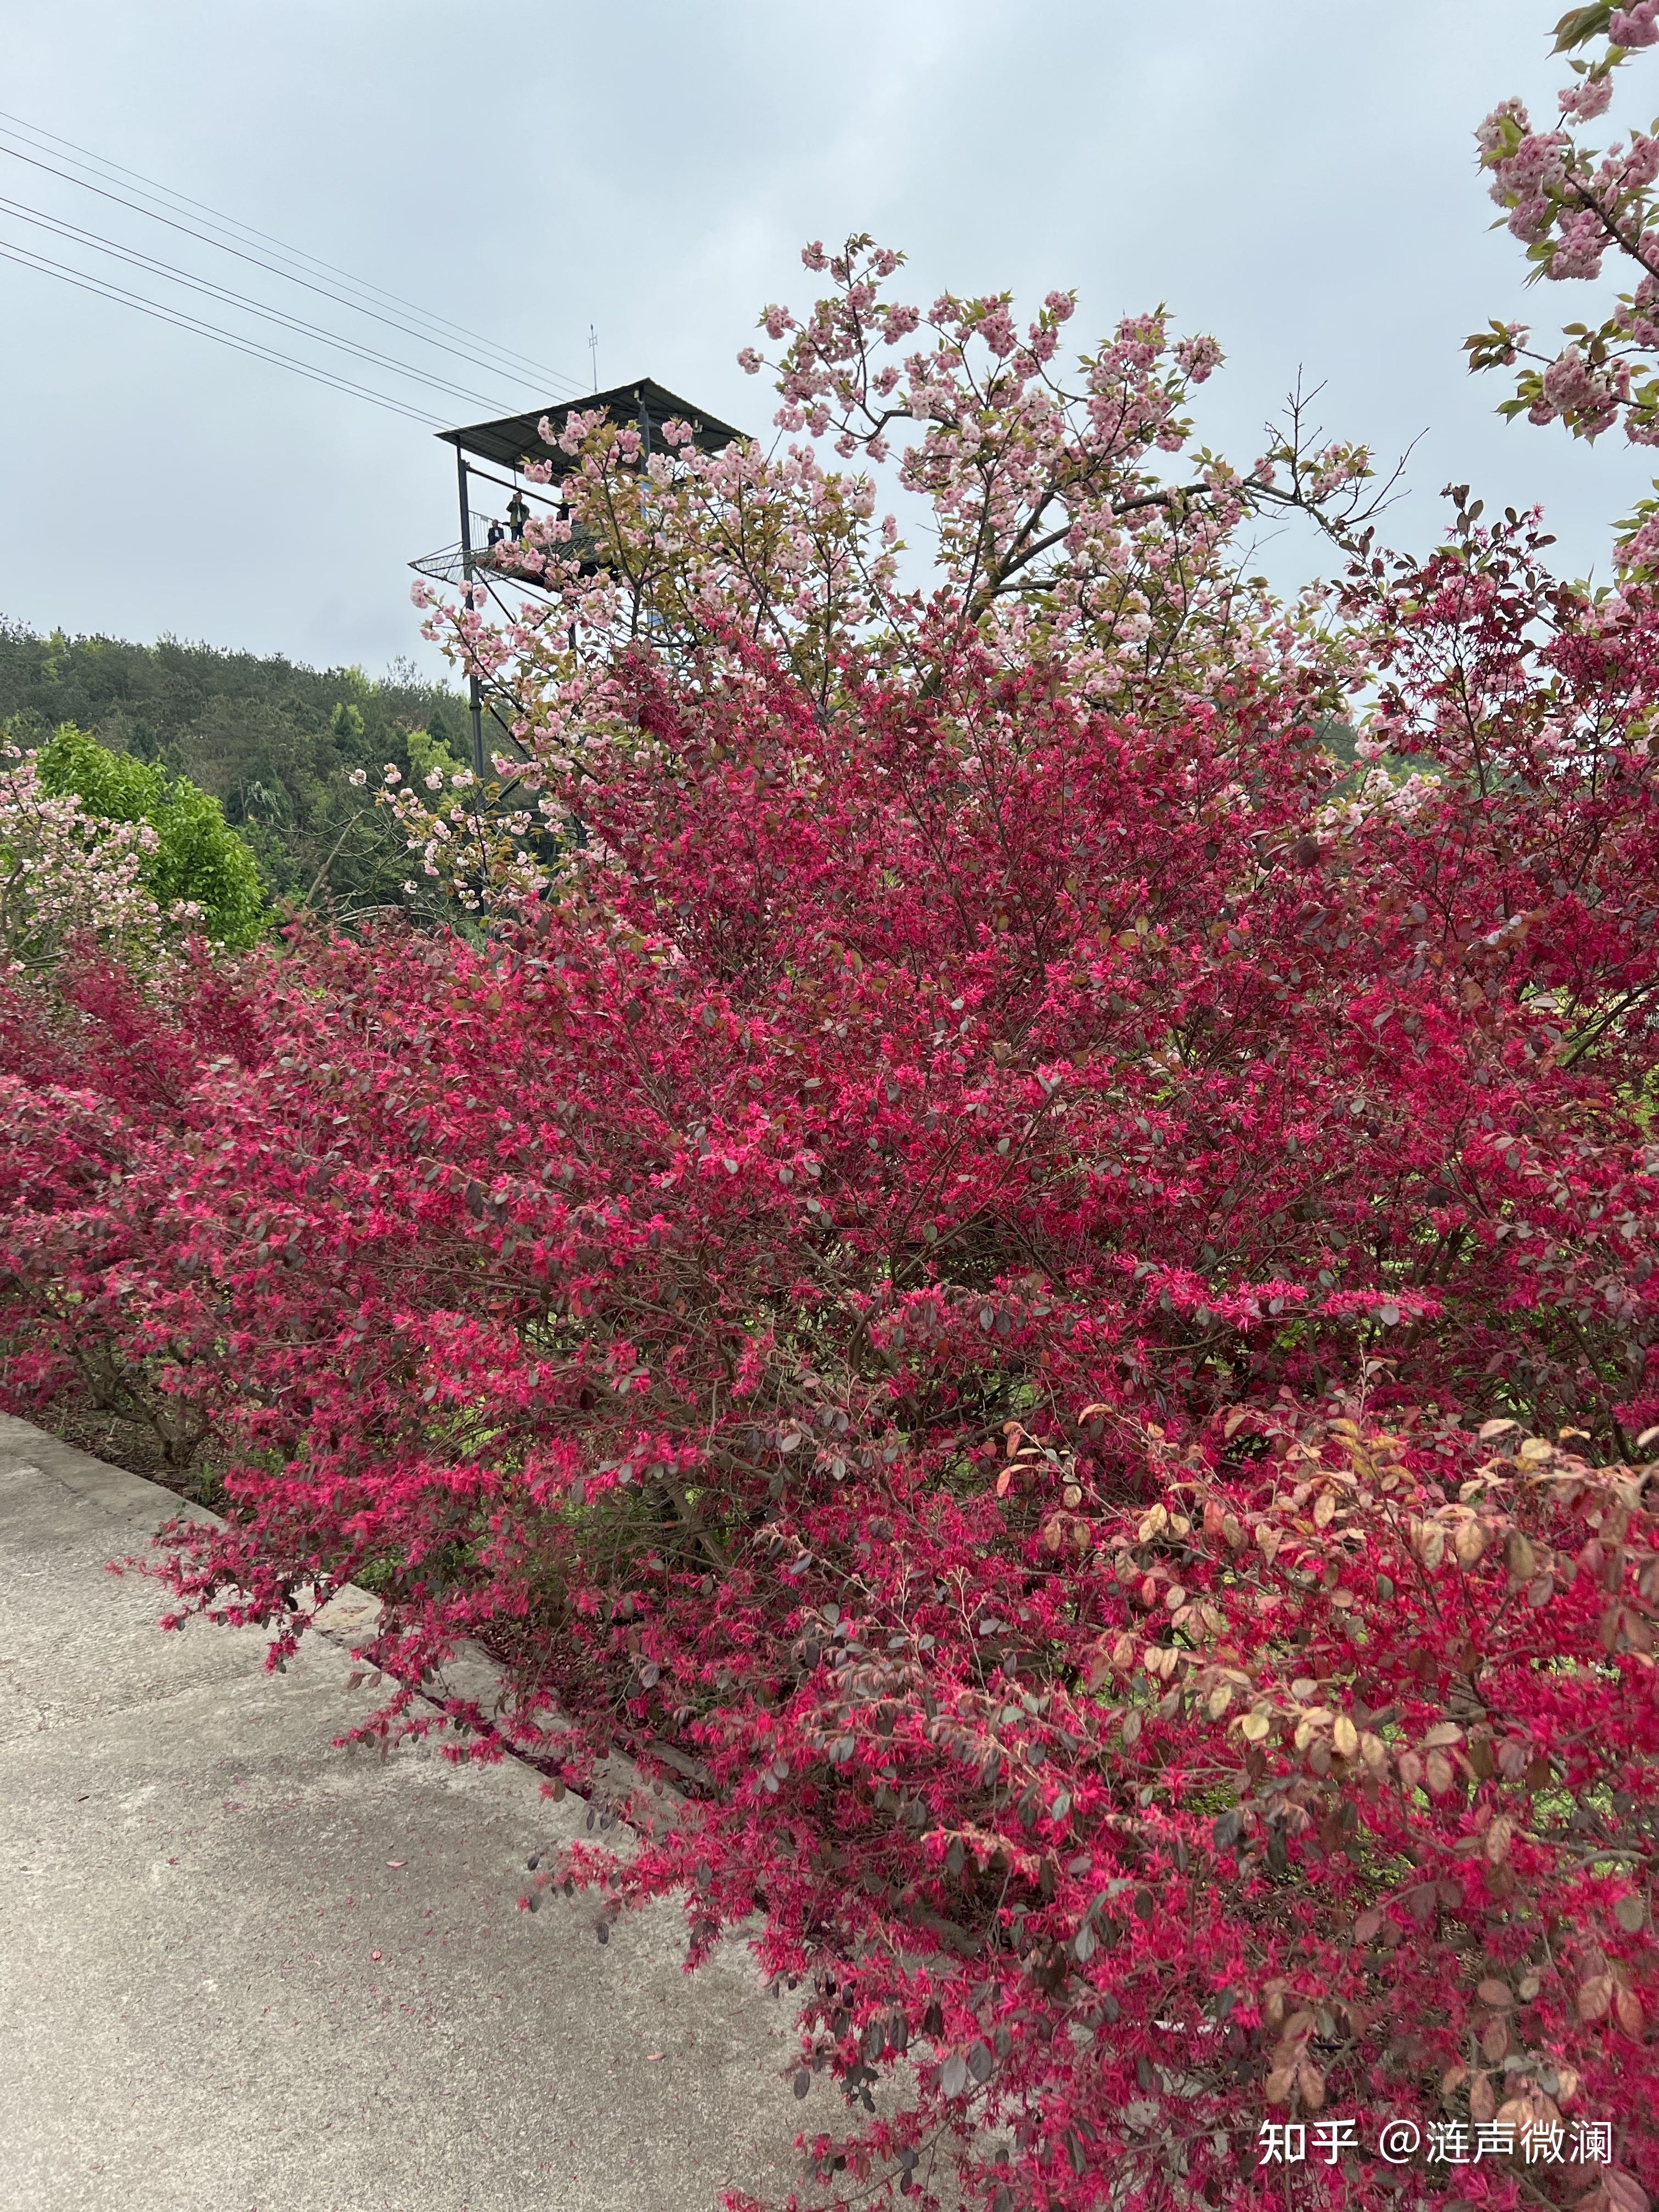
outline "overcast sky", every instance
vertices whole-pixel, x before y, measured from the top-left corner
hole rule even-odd
[[[1229,363],[1201,396],[1200,434],[1244,463],[1261,450],[1260,424],[1297,374],[1323,383],[1326,427],[1394,453],[1423,434],[1389,535],[1420,547],[1439,529],[1438,488],[1468,478],[1493,503],[1544,501],[1570,568],[1606,568],[1607,526],[1647,483],[1639,454],[1495,420],[1499,380],[1468,378],[1459,341],[1495,311],[1553,325],[1586,312],[1589,287],[1522,291],[1519,250],[1500,232],[1472,165],[1471,130],[1498,97],[1518,91],[1547,113],[1565,70],[1547,53],[1558,0],[846,0],[834,11],[777,0],[640,0],[625,10],[544,0],[0,0],[7,64],[0,107],[560,370],[586,387],[592,327],[601,385],[645,373],[746,428],[767,427],[774,396],[733,365],[763,301],[811,297],[798,246],[864,228],[909,253],[915,291],[1078,289],[1079,334],[1158,301],[1222,341]],[[398,653],[428,660],[408,599],[410,557],[453,539],[453,463],[424,428],[1,259],[0,614],[35,625],[150,640],[161,633],[380,671]],[[379,368],[344,371],[457,422],[544,402],[561,387],[473,371],[82,191],[14,155],[0,158],[0,194],[264,299],[476,389],[490,404],[430,394]],[[28,247],[318,361],[324,352],[0,211],[0,246]],[[1284,535],[1267,557],[1285,580],[1320,564],[1318,546]],[[1659,104],[1659,66],[1630,69],[1643,116]]]

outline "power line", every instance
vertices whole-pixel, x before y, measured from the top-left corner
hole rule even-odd
[[[405,417],[439,429],[444,427],[441,418],[290,356],[253,340],[225,331],[220,326],[168,307],[26,249],[0,243],[0,257],[131,307],[159,320],[191,331],[240,352],[363,399]]]
[[[459,348],[431,337],[400,322],[308,280],[276,267],[273,264],[209,237],[198,229],[146,209],[117,193],[75,177],[14,148],[0,144],[0,154],[52,174],[100,198],[112,201],[181,234],[189,235],[330,300],[445,351],[474,360],[475,365],[485,365]]]
[[[64,151],[72,167],[91,167],[94,173],[126,179],[145,198],[155,198],[175,209],[190,208],[212,227],[268,246],[285,258],[343,279],[352,289],[405,310],[434,328],[466,338],[475,357],[481,352],[499,356],[495,362],[477,359],[476,365],[532,372],[576,392],[580,387],[568,376],[515,350],[478,337],[467,328],[306,252],[126,167],[0,109],[0,128],[9,136],[23,135],[27,143],[42,140]],[[98,188],[70,176],[66,180],[91,191]],[[433,343],[442,343],[428,333],[409,332]],[[234,251],[217,240],[208,240],[222,250]],[[273,271],[299,283],[291,270]],[[160,221],[151,209],[136,210]]]
[[[205,278],[198,277],[162,259],[123,246],[82,227],[67,222],[24,204],[0,196],[0,211],[140,268],[219,301],[439,390],[490,408],[501,408],[503,402],[459,386],[305,320],[264,306],[250,297]]]

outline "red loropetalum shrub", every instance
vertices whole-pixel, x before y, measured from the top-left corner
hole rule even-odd
[[[26,1411],[62,1396],[136,1423],[167,1466],[188,1468],[212,1424],[209,1402],[176,1389],[169,1322],[151,1329],[151,1297],[178,1265],[168,1163],[181,1164],[189,1141],[187,1109],[207,1068],[256,1063],[259,1049],[253,994],[199,942],[184,948],[140,983],[84,938],[55,973],[0,969],[0,1401]]]
[[[1544,577],[1526,525],[1462,534],[1420,569],[1356,571],[1348,605],[1382,668],[1382,702],[1356,764],[1318,738],[1291,688],[1241,675],[1160,721],[1089,708],[1037,658],[1017,670],[958,641],[915,682],[848,678],[834,713],[751,649],[700,666],[624,655],[613,677],[637,731],[569,788],[587,843],[570,878],[483,945],[388,934],[253,960],[210,1040],[170,1030],[191,1080],[123,1092],[92,1042],[125,1001],[45,1019],[21,1006],[6,1034],[23,1154],[4,1228],[11,1332],[27,1308],[40,1389],[96,1338],[131,1383],[211,1426],[230,1461],[228,1527],[176,1532],[168,1565],[184,1611],[272,1623],[281,1656],[332,1586],[356,1577],[386,1602],[370,1659],[410,1686],[472,1636],[505,1662],[512,1696],[500,1715],[454,1705],[475,1748],[533,1747],[580,1784],[613,1743],[685,1792],[636,1809],[647,1838],[624,1863],[592,1846],[537,1875],[587,1885],[601,1917],[654,1894],[690,1896],[694,1955],[754,1914],[763,1966],[800,1994],[810,2196],[1019,2205],[1595,2203],[1632,2212],[1659,2179],[1653,2098],[1656,1528],[1641,1452],[1656,1419],[1653,1093],[1659,794],[1641,734],[1659,668],[1659,608],[1645,590],[1597,605]],[[1305,2163],[1273,2164],[1262,2126],[1307,2128]],[[1378,2150],[1384,2122],[1419,2130],[1406,2163]]]

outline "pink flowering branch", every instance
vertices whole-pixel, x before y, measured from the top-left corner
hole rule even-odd
[[[1506,213],[1508,228],[1525,246],[1532,280],[1594,282],[1611,251],[1637,272],[1633,288],[1620,294],[1601,323],[1575,322],[1564,326],[1565,345],[1553,354],[1530,347],[1525,325],[1498,319],[1465,341],[1472,371],[1524,365],[1499,413],[1541,424],[1560,422],[1576,436],[1594,440],[1617,425],[1634,445],[1659,446],[1659,135],[1638,129],[1601,150],[1583,144],[1574,129],[1601,117],[1610,106],[1617,72],[1638,52],[1659,43],[1659,11],[1647,0],[1628,9],[1601,3],[1572,9],[1557,27],[1555,52],[1570,53],[1576,82],[1559,94],[1560,121],[1551,130],[1537,131],[1519,100],[1504,100],[1486,118],[1476,135],[1481,167],[1491,174],[1491,196]],[[1644,501],[1620,528],[1620,560],[1626,572],[1647,575],[1659,565],[1659,525],[1654,501]],[[1593,60],[1575,51],[1604,42]]]

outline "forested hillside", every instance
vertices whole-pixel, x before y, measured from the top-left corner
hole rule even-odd
[[[45,636],[0,619],[0,719],[28,746],[68,721],[96,735],[105,744],[179,772],[221,800],[226,817],[249,841],[272,897],[326,901],[342,918],[368,904],[409,902],[399,889],[410,869],[404,841],[373,800],[384,763],[422,775],[450,751],[464,754],[465,704],[454,691],[423,681],[410,663],[376,680],[357,667],[318,671],[287,659],[166,640],[150,647],[100,637]],[[371,783],[360,790],[347,780],[356,767],[370,770]]]

